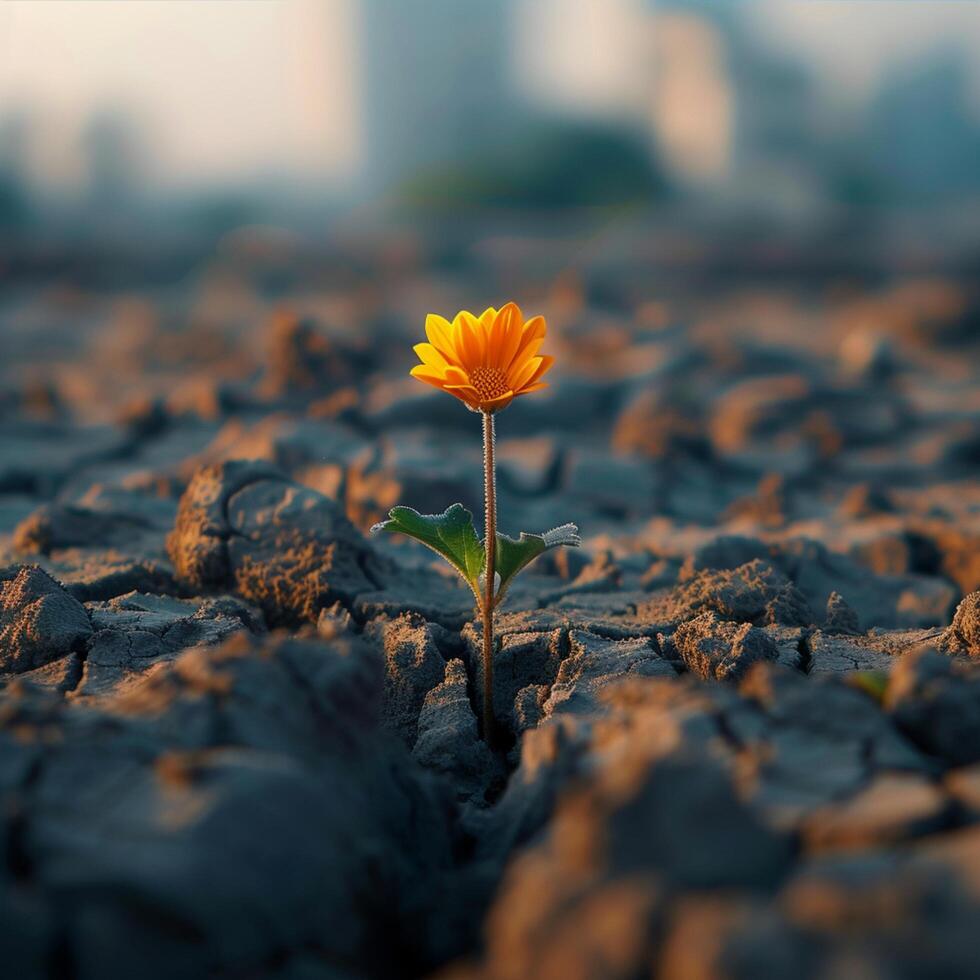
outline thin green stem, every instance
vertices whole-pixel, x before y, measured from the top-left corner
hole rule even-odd
[[[483,417],[485,511],[485,539],[484,595],[482,602],[483,628],[483,674],[484,678],[483,705],[483,719],[484,737],[488,744],[492,744],[494,740],[493,681],[493,652],[494,648],[493,619],[495,600],[496,513],[495,472],[495,439],[493,414],[484,412]]]

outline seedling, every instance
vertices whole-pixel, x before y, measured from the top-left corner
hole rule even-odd
[[[510,404],[513,399],[548,387],[541,379],[553,364],[553,357],[537,354],[546,334],[546,323],[541,315],[525,321],[517,304],[509,303],[499,310],[491,308],[478,317],[463,310],[451,321],[430,313],[425,326],[428,342],[413,347],[421,362],[410,373],[417,379],[449,393],[482,416],[484,463],[485,517],[483,540],[479,538],[470,512],[458,502],[438,515],[424,515],[407,506],[397,506],[389,512],[389,519],[375,525],[371,530],[401,533],[418,540],[445,558],[471,588],[482,620],[483,700],[483,728],[486,741],[494,741],[493,687],[494,613],[517,574],[539,555],[556,546],[580,546],[578,528],[573,524],[562,525],[542,534],[521,533],[516,539],[497,531],[495,468],[495,415]]]

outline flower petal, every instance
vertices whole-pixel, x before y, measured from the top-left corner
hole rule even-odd
[[[461,311],[453,322],[456,351],[460,358],[461,366],[469,372],[483,364],[486,346],[483,331],[475,317],[467,311]]]
[[[525,386],[515,393],[515,397],[524,395],[551,387],[548,383],[542,382],[538,382]]]
[[[450,362],[455,360],[455,351],[452,340],[453,334],[452,326],[448,320],[436,314],[428,314],[425,323],[425,330],[429,343],[442,353],[445,359]]]
[[[530,361],[535,360],[539,348],[543,342],[543,338],[537,338],[522,350],[519,356],[514,359],[508,371],[508,379],[512,387],[519,387],[519,383],[518,379],[524,375],[524,371]]]
[[[470,384],[462,384],[460,385],[446,385],[444,390],[460,399],[475,409],[480,408],[481,400],[479,394]]]
[[[518,348],[508,368],[515,366],[519,361],[532,356],[538,349],[546,334],[546,324],[544,318],[539,315],[529,320],[524,325]]]
[[[540,358],[541,363],[535,372],[528,381],[521,388],[526,391],[529,386],[533,385],[550,369],[554,362],[554,357],[549,355],[542,355]]]
[[[522,334],[522,319],[520,309],[513,303],[507,303],[497,315],[495,326],[499,332],[501,340],[495,363],[502,371],[506,372],[512,363],[520,345]]]
[[[445,379],[441,375],[432,373],[430,369],[425,365],[417,365],[411,369],[410,375],[418,380],[444,390],[446,389]]]
[[[543,358],[539,357],[532,357],[518,369],[515,370],[514,375],[509,381],[513,390],[518,391],[526,384],[530,381],[543,362]]]
[[[449,366],[447,360],[439,350],[431,344],[425,343],[414,344],[413,350],[424,364],[435,370],[443,371]]]

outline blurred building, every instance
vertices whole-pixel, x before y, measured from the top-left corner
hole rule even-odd
[[[0,232],[18,230],[26,224],[30,216],[31,206],[31,193],[29,175],[29,157],[31,130],[30,118],[24,112],[12,111],[0,118]]]
[[[802,66],[759,41],[744,6],[731,0],[610,0],[610,20],[600,20],[592,0],[571,5],[550,0],[527,0],[534,15],[525,19],[538,33],[527,41],[525,57],[538,71],[526,70],[539,100],[550,101],[554,110],[593,118],[599,114],[645,136],[652,158],[674,185],[694,195],[793,214],[812,208],[822,192],[815,162],[821,158],[821,136],[811,78]],[[562,38],[563,58],[551,57],[545,73],[535,61],[537,50],[547,51],[551,35]]]
[[[656,9],[645,25],[649,54],[645,68],[647,96],[646,119],[655,138],[663,162],[675,179],[687,185],[710,185],[727,179],[733,164],[735,137],[735,93],[725,35],[713,21],[684,9],[668,9]]]
[[[513,0],[361,0],[361,84],[365,137],[363,179],[369,189],[383,189],[421,172],[476,159],[481,151],[505,141],[525,113],[515,90],[511,63]]]
[[[777,51],[759,44],[740,6],[723,0],[658,0],[647,5],[645,30],[650,42],[646,68],[647,118],[661,156],[676,181],[693,189],[724,191],[725,196],[742,203],[789,212],[810,209],[820,196],[820,175],[814,171],[820,148],[816,104],[810,78],[798,62],[782,58]]]
[[[965,53],[957,49],[944,48],[911,65],[901,65],[886,76],[869,108],[866,134],[872,169],[881,175],[889,191],[920,200],[980,190],[980,123],[977,110],[971,100],[969,71]]]

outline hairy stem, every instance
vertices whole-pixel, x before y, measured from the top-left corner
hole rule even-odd
[[[494,443],[495,439],[493,414],[484,412],[483,417],[485,505],[485,546],[484,593],[482,604],[483,626],[483,668],[484,672],[483,711],[484,737],[488,744],[494,742],[493,685],[493,618],[495,599],[496,508]]]

